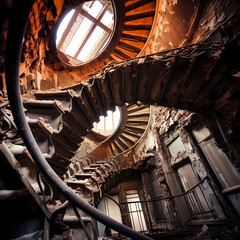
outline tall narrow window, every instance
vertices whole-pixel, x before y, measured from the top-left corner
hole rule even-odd
[[[128,207],[131,221],[132,225],[132,228],[137,231],[146,231],[147,229],[145,220],[144,215],[140,201],[140,200],[137,188],[132,190],[127,190],[125,191],[126,197],[126,199],[128,203]]]
[[[119,199],[118,195],[114,194],[115,195],[111,195],[111,197],[112,199],[105,197],[104,196],[97,208],[108,216],[112,218],[120,223],[122,223],[122,218],[120,209],[116,202],[119,203]],[[106,230],[107,230],[105,225],[99,222],[98,223],[98,230],[99,236],[103,236],[106,234]],[[110,233],[112,234],[118,234],[117,232],[112,229],[107,229],[112,232]],[[115,202],[113,201],[114,199],[115,201]]]
[[[240,184],[240,175],[232,164],[222,150],[218,148],[208,129],[205,127],[195,127],[192,131],[199,145],[210,164],[218,179],[224,189],[232,187]]]
[[[74,9],[69,12],[62,21],[57,32],[56,45],[58,52],[59,57],[66,63],[73,65],[78,65],[90,61],[101,53],[109,42],[111,38],[114,27],[114,10],[110,1],[106,0],[96,0],[94,1],[88,1],[78,6]]]
[[[206,200],[204,195],[199,185],[194,189],[195,190],[190,192],[186,195],[186,199],[189,205],[191,212],[192,216],[196,217],[200,216],[201,218],[203,213],[207,213],[211,211]],[[187,162],[178,168],[177,167],[177,172],[182,185],[185,192],[187,191],[198,184],[198,181],[190,163],[191,162]]]
[[[240,207],[239,203],[240,195],[239,189],[240,183],[240,175],[237,170],[222,150],[218,148],[213,137],[211,135],[210,131],[205,127],[201,125],[193,127],[192,132],[198,144],[209,163],[216,176],[220,183],[223,189],[223,193],[227,195],[230,200],[240,216]]]

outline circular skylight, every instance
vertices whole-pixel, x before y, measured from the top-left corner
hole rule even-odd
[[[64,62],[70,65],[79,65],[90,61],[99,55],[103,51],[110,41],[113,32],[114,24],[114,11],[112,6],[111,1],[105,0],[96,0],[94,1],[88,1],[83,4],[79,5],[67,13],[67,14],[61,22],[58,29],[56,39],[56,46],[58,53],[59,58]]]
[[[121,117],[120,115],[120,111],[118,107],[117,106],[114,112],[109,110],[108,112],[107,110],[107,115],[106,117],[102,116],[100,116],[100,120],[97,124],[96,121],[93,125],[95,126],[93,127],[95,128],[91,129],[99,134],[106,136],[108,136],[112,135],[115,130],[116,130],[119,125]]]

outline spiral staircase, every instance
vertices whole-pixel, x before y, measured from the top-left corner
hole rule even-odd
[[[133,163],[126,165],[124,153],[132,149],[140,139],[148,125],[149,113],[149,105],[159,105],[201,112],[206,114],[213,104],[215,109],[222,114],[226,114],[226,109],[232,112],[238,107],[240,86],[239,80],[233,75],[237,72],[238,66],[240,49],[236,42],[231,42],[228,46],[217,42],[206,42],[132,59],[106,67],[87,81],[61,91],[36,92],[31,100],[24,100],[24,105],[29,124],[42,153],[59,176],[80,196],[92,204],[98,204],[102,197],[102,193],[116,184],[118,174],[122,169],[131,168]],[[147,39],[150,29],[154,8],[154,1],[125,1],[126,10],[124,31],[118,45],[109,60],[115,60],[119,61],[135,57]],[[94,122],[98,121],[100,116],[105,115],[107,110],[114,110],[116,106],[125,107],[127,102],[126,122],[116,133],[102,144],[106,151],[99,159],[94,152],[72,163],[72,158],[81,145],[84,137],[90,133]],[[9,137],[12,130],[11,113],[5,109],[8,113],[3,116],[6,124],[9,128],[6,132],[7,138],[16,153],[16,146],[23,146],[23,141],[16,135]],[[24,167],[24,161],[30,161],[32,167],[36,168],[25,151],[15,154],[20,164]],[[23,185],[16,181],[15,186],[5,186],[13,190],[14,194],[21,197],[25,194],[22,190]],[[147,4],[153,8],[150,12],[144,10]],[[6,179],[14,179],[9,175],[5,174]],[[138,41],[139,46],[134,43]]]
[[[155,0],[145,0],[131,1],[129,0],[124,2],[125,4],[125,20],[122,35],[116,48],[110,56],[110,60],[122,61],[128,59],[136,57],[140,52],[146,42],[151,30],[154,17],[155,14],[156,2]]]
[[[34,135],[42,152],[58,175],[62,176],[70,186],[74,188],[82,196],[92,196],[87,200],[98,203],[101,198],[101,188],[106,189],[111,188],[105,183],[105,179],[116,174],[121,169],[127,168],[123,153],[134,147],[145,131],[149,120],[149,107],[145,105],[130,105],[135,103],[152,104],[181,108],[203,112],[213,103],[219,103],[221,108],[221,97],[232,91],[231,86],[235,86],[235,92],[230,93],[234,96],[240,85],[234,79],[224,85],[218,84],[225,80],[219,74],[209,81],[206,81],[212,73],[217,71],[224,63],[229,67],[225,69],[225,74],[229,74],[234,67],[227,61],[223,47],[218,44],[207,43],[199,44],[126,61],[109,67],[91,78],[86,82],[78,84],[67,90],[51,92],[38,92],[34,94],[36,99],[24,100],[24,106]],[[100,115],[105,115],[108,109],[114,110],[116,106],[125,106],[125,102],[129,104],[124,125],[111,137],[103,142],[99,148],[106,149],[101,156],[96,154],[102,151],[94,151],[87,156],[72,163],[71,159],[81,144],[85,135],[89,134],[94,122],[98,121]],[[228,101],[235,101],[231,96]],[[82,193],[87,190],[89,194]]]
[[[128,59],[136,57],[140,53],[146,42],[150,33],[152,26],[154,18],[156,6],[156,0],[141,0],[133,1],[127,0],[129,1],[123,1],[123,11],[116,14],[120,16],[115,16],[115,21],[117,17],[118,25],[124,25],[119,31],[119,35],[112,37],[118,40],[115,44],[114,48],[104,59],[105,65],[110,62],[119,62]],[[57,46],[58,52],[59,57],[64,61],[70,57],[65,52],[67,47],[70,43],[72,39],[78,28],[76,27],[78,20],[79,15],[81,12],[78,8],[82,9],[80,4],[79,6],[75,7],[75,11],[62,36],[60,42]],[[83,64],[78,61],[75,55],[71,61],[76,62],[75,64]],[[37,12],[36,10],[34,18],[36,19]],[[35,8],[41,8],[36,5]],[[120,3],[116,3],[117,6]]]

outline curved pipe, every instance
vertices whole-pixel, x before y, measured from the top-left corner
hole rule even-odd
[[[26,0],[22,1],[16,0],[13,3],[7,39],[6,60],[6,69],[5,67],[7,89],[9,101],[14,119],[19,132],[30,154],[39,168],[47,179],[71,202],[86,213],[100,222],[108,226],[126,236],[135,239],[149,240],[150,238],[131,229],[110,218],[89,204],[81,198],[70,188],[65,184],[53,170],[43,156],[36,142],[27,122],[22,103],[19,82],[19,65],[21,54],[23,40],[29,15],[32,5],[32,0]]]
[[[103,195],[111,200],[118,206],[121,213],[122,215],[123,213],[123,212],[120,205],[115,199],[108,195],[109,194],[104,193]]]

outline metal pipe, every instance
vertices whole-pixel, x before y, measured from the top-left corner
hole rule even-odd
[[[29,152],[36,164],[48,180],[71,202],[86,213],[94,218],[98,221],[127,236],[133,239],[143,239],[149,240],[150,238],[137,232],[130,228],[110,218],[89,204],[77,195],[72,189],[67,186],[53,170],[43,156],[38,146],[27,122],[23,107],[19,83],[19,65],[22,49],[22,45],[29,14],[31,10],[33,2],[32,0],[26,0],[22,1],[16,0],[13,3],[13,10],[10,21],[7,39],[6,58],[6,80],[8,96],[12,112],[17,128]]]
[[[41,200],[39,196],[36,192],[35,190],[29,182],[27,178],[26,178],[21,170],[19,162],[15,159],[14,155],[13,155],[4,141],[2,141],[2,143],[0,145],[0,150],[6,158],[10,164],[13,169],[15,170],[18,175],[19,178],[28,190],[29,194],[30,193],[37,203],[42,210],[45,215],[48,219],[51,219],[52,215],[52,214]]]
[[[119,207],[121,214],[123,214],[123,212],[119,203],[113,198],[107,194],[105,193],[103,193],[103,195],[111,200]]]
[[[72,204],[72,207],[74,211],[76,216],[77,216],[78,220],[86,235],[88,239],[88,240],[92,240],[92,239],[87,229],[87,228],[84,223],[76,207]]]

